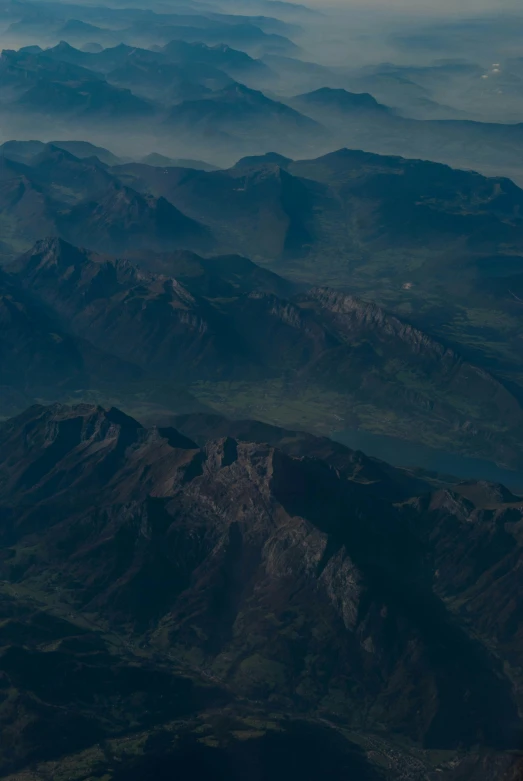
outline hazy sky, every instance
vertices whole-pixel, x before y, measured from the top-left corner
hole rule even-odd
[[[522,0],[383,0],[304,0],[305,4],[321,8],[336,7],[348,10],[352,7],[357,7],[362,9],[379,6],[388,12],[395,11],[408,11],[418,15],[426,14],[433,15],[449,14],[449,13],[462,15],[477,12],[508,10],[522,10]]]

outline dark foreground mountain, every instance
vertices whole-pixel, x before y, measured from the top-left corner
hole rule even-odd
[[[350,296],[321,287],[303,292],[281,278],[236,255],[206,259],[187,253],[163,254],[144,259],[141,269],[132,263],[77,248],[58,239],[42,241],[10,266],[12,282],[53,314],[62,329],[164,381],[189,383],[201,400],[235,416],[261,416],[269,422],[280,422],[283,408],[289,422],[299,427],[318,426],[325,432],[339,429],[344,420],[373,429],[380,426],[398,436],[408,434],[414,439],[497,460],[517,468],[521,463],[521,433],[523,429],[523,412],[516,396],[494,377],[464,360],[457,352],[383,310]]]
[[[523,681],[511,661],[521,654],[519,569],[508,566],[520,553],[521,502],[494,486],[469,484],[416,496],[398,505],[384,496],[380,477],[367,472],[364,458],[348,451],[338,454],[340,469],[315,457],[289,453],[274,446],[224,437],[200,447],[173,428],[146,429],[114,408],[35,406],[0,427],[1,592],[2,733],[13,738],[0,750],[1,774],[22,780],[30,764],[33,778],[144,778],[156,768],[158,778],[186,772],[187,762],[206,779],[248,778],[248,761],[262,761],[261,778],[284,778],[292,767],[312,781],[321,770],[334,779],[433,778],[501,779],[513,762],[509,752],[520,747],[521,725],[517,710]],[[341,469],[342,460],[363,465],[363,469]]]

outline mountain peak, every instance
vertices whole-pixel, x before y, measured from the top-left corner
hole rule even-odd
[[[72,250],[76,249],[73,246],[59,237],[52,237],[47,237],[36,242],[30,253],[32,255],[47,253],[60,253],[63,251]]]
[[[314,91],[299,95],[293,99],[292,104],[300,108],[314,110],[330,110],[334,112],[348,113],[362,111],[385,113],[391,113],[391,110],[386,106],[379,103],[370,93],[354,93],[341,88],[323,87]]]
[[[235,164],[234,168],[240,168],[256,166],[268,164],[276,165],[285,170],[293,160],[275,152],[269,152],[262,155],[255,155],[243,157]]]
[[[55,236],[50,236],[36,242],[33,248],[19,258],[15,263],[13,267],[16,271],[35,272],[45,269],[58,268],[68,268],[75,266],[82,265],[87,260],[87,252],[76,247],[59,237]]]
[[[64,161],[76,163],[80,162],[78,158],[64,148],[49,143],[30,160],[30,165],[34,167],[44,164],[58,164]]]
[[[58,44],[51,48],[44,50],[49,53],[56,53],[75,52],[79,51],[65,40],[61,40]]]

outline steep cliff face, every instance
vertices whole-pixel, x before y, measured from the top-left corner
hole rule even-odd
[[[375,304],[326,288],[314,288],[301,298],[302,305],[308,308],[312,306],[321,312],[321,316],[339,339],[352,345],[363,342],[371,346],[376,354],[385,353],[396,366],[402,365],[404,371],[417,379],[413,384],[412,391],[413,401],[417,390],[419,404],[423,403],[423,383],[437,376],[438,386],[441,392],[432,397],[432,403],[444,405],[466,388],[472,391],[469,410],[483,410],[483,419],[487,419],[493,406],[499,405],[504,409],[503,420],[507,427],[520,418],[519,401],[501,383],[486,371],[465,361],[456,351],[410,324],[399,319]],[[464,413],[466,405],[460,408]]]
[[[458,485],[458,492],[442,491],[429,498],[414,500],[415,513],[421,512],[424,518],[423,531],[431,552],[430,565],[434,591],[446,602],[454,613],[492,646],[504,658],[511,668],[511,674],[520,686],[522,680],[519,661],[523,644],[523,628],[519,595],[522,587],[521,553],[523,501],[502,487],[482,484]]]
[[[1,578],[50,596],[58,588],[73,611],[93,616],[129,636],[138,636],[150,652],[186,658],[237,693],[297,713],[335,718],[352,727],[394,730],[430,748],[453,748],[478,742],[499,748],[511,745],[518,722],[517,709],[510,682],[501,673],[498,662],[456,622],[432,587],[425,545],[411,530],[409,519],[371,484],[356,482],[320,459],[292,456],[272,446],[226,438],[210,441],[203,449],[173,429],[146,429],[117,411],[86,406],[56,407],[35,407],[0,429],[0,500],[3,519]],[[446,512],[455,518],[454,503]]]
[[[192,414],[172,416],[168,422],[202,446],[209,440],[230,436],[240,441],[263,441],[294,457],[312,457],[322,461],[335,468],[341,476],[348,478],[358,483],[371,484],[377,489],[382,497],[397,501],[426,493],[431,489],[432,484],[427,477],[413,475],[411,471],[394,468],[382,461],[368,457],[360,451],[354,451],[327,437],[310,434],[302,430],[294,431],[252,420],[231,420],[219,415],[196,413]]]

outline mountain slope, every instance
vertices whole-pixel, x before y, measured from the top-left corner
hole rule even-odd
[[[24,87],[40,85],[46,81],[64,84],[72,82],[80,83],[84,82],[89,83],[95,80],[101,80],[101,77],[79,63],[51,57],[46,51],[40,51],[36,53],[25,51],[16,51],[4,49],[0,55],[0,82],[4,87],[8,85],[18,87]]]
[[[14,268],[21,283],[55,312],[74,333],[87,335],[95,343],[105,344],[108,350],[150,370],[167,380],[183,376],[187,380],[196,374],[207,377],[221,374],[225,368],[246,361],[239,335],[233,334],[224,317],[203,299],[193,296],[174,279],[141,272],[127,261],[108,258],[76,248],[60,240],[42,241],[29,253],[18,260]]]
[[[54,148],[62,149],[79,159],[98,157],[99,160],[107,165],[118,165],[122,162],[118,157],[105,148],[81,141],[53,141],[49,144]],[[39,154],[45,150],[46,144],[40,141],[18,141],[12,140],[3,143],[0,147],[0,151],[2,155],[10,159],[21,162],[29,162]]]
[[[413,741],[423,773],[441,765],[422,749],[436,749],[461,762],[459,751],[480,741],[483,751],[514,747],[520,725],[516,704],[519,689],[477,637],[473,638],[432,589],[432,548],[426,549],[411,524],[430,527],[430,503],[455,530],[460,514],[458,494],[434,495],[399,508],[380,497],[374,486],[354,482],[316,458],[294,458],[269,445],[225,439],[209,442],[201,449],[173,429],[146,429],[120,412],[87,405],[34,407],[0,427],[0,502],[10,522],[2,537],[1,575],[25,594],[39,593],[43,605],[60,589],[54,604],[79,620],[87,614],[111,628],[125,656],[139,643],[142,661],[151,670],[169,657],[171,671],[185,658],[192,678],[201,670],[212,676],[211,701],[220,701],[220,686],[233,698],[240,695],[255,703],[261,714],[268,708],[274,713],[357,731],[365,743],[365,734],[374,735],[379,756],[397,735],[399,753],[410,757],[405,738]],[[16,667],[9,652],[3,662],[12,683],[32,689],[45,702],[53,703],[59,694],[29,678],[26,650]],[[179,715],[170,692],[165,708],[156,707],[142,729]],[[195,689],[187,691],[184,709],[205,708]],[[82,697],[80,713],[93,715],[93,705]],[[86,637],[76,644],[76,662],[81,663]],[[88,733],[82,747],[100,740],[97,732]],[[131,678],[129,688],[142,691]],[[443,763],[441,777],[451,769]],[[478,567],[481,559],[470,553]]]
[[[29,159],[27,164],[30,170],[26,172],[33,182],[56,201],[75,203],[87,197],[94,197],[111,186],[113,178],[97,157],[90,157],[80,159],[70,152],[63,146],[58,147],[47,143],[39,153]]]
[[[150,101],[139,98],[129,90],[121,89],[106,82],[102,75],[79,64],[78,61],[88,61],[88,57],[68,57],[68,50],[59,54],[61,47],[55,49],[35,52],[3,50],[0,57],[0,85],[15,90],[7,107],[14,112],[21,110],[51,115],[81,116],[85,118],[107,115],[115,118],[128,116],[143,117],[152,115],[153,107]]]
[[[291,297],[298,289],[290,282],[267,269],[262,268],[246,258],[236,255],[227,255],[204,258],[187,251],[172,252],[155,256],[151,254],[139,261],[142,267],[154,272],[174,277],[188,290],[193,294],[211,299],[230,298],[243,294],[261,291],[283,297]]]
[[[289,161],[273,154],[249,159],[227,171],[208,174],[171,171],[163,173],[130,167],[115,170],[139,187],[164,196],[189,213],[199,211],[209,221],[220,222],[222,234],[234,230],[236,242],[242,241],[242,251],[257,258],[263,258],[265,246],[253,236],[250,247],[247,242],[252,225],[238,236],[238,227],[248,209],[256,215],[260,231],[270,236],[274,232],[269,223],[271,212],[279,208],[293,209],[300,231],[307,236],[301,251],[303,258],[337,255],[340,260],[335,270],[341,284],[348,284],[362,263],[398,252],[400,261],[422,251],[425,255],[424,274],[434,252],[445,252],[451,262],[467,253],[492,254],[496,252],[515,253],[521,250],[522,236],[520,214],[523,192],[508,179],[488,178],[472,172],[455,170],[435,163],[374,155],[354,150],[340,150],[315,160]],[[333,271],[330,261],[315,265],[316,276],[310,276],[311,281],[321,281],[319,275],[324,268],[326,277]],[[388,268],[388,274],[404,275],[409,271],[408,261]],[[273,260],[278,248],[271,243],[265,257]],[[283,241],[279,246],[279,254],[284,255],[286,247]],[[293,192],[292,197],[285,197],[285,188]],[[263,199],[263,209],[256,204]]]
[[[321,141],[325,134],[324,129],[317,123],[284,104],[266,97],[262,92],[250,89],[240,84],[232,85],[209,95],[203,100],[186,101],[174,107],[165,122],[168,127],[194,135],[192,143],[196,143],[200,134],[202,144],[205,139],[216,138],[216,143],[222,143],[226,149],[229,137],[238,139],[250,149],[260,148],[264,152],[277,139],[283,150],[296,150],[310,148],[313,143]],[[223,135],[223,142],[219,141]]]
[[[18,106],[26,109],[31,112],[41,112],[49,116],[55,114],[62,114],[89,119],[104,116],[118,120],[127,117],[143,118],[152,115],[155,107],[149,102],[133,94],[130,90],[116,87],[102,80],[90,81],[82,81],[79,86],[41,80],[36,85],[25,92],[18,101]]]
[[[80,244],[107,251],[120,252],[141,250],[148,248],[159,250],[180,246],[206,244],[207,232],[203,226],[184,215],[169,202],[161,197],[157,199],[151,196],[144,196],[131,189],[111,181],[107,190],[94,200],[88,199],[73,207],[59,222],[61,234],[65,237]]]
[[[94,53],[83,51],[72,46],[64,40],[55,46],[46,50],[46,56],[52,60],[65,62],[81,66],[93,71],[105,74],[124,65],[133,53],[147,59],[152,63],[160,61],[158,53],[121,43],[115,46],[108,47],[99,52]]]
[[[514,163],[521,155],[523,140],[523,127],[516,122],[489,121],[485,122],[454,118],[455,110],[434,105],[441,118],[415,119],[403,116],[387,106],[398,104],[392,103],[395,85],[389,74],[382,88],[374,93],[372,79],[354,80],[351,93],[346,89],[321,86],[319,90],[289,99],[289,104],[308,116],[319,119],[334,135],[337,145],[384,155],[401,155],[406,157],[426,159],[456,167],[476,170],[488,175],[521,176],[521,171]],[[430,109],[430,101],[423,97],[424,91],[403,77],[404,86],[413,88],[421,106],[425,101]],[[367,93],[367,97],[355,99],[354,93]],[[473,80],[478,85],[482,80],[477,74]],[[374,100],[376,94],[381,102]]]
[[[519,338],[521,319],[523,236],[522,208],[523,191],[507,178],[486,176],[425,161],[375,155],[355,150],[342,150],[314,160],[291,161],[274,154],[244,159],[229,171],[208,172],[126,166],[113,170],[128,186],[166,198],[190,216],[211,225],[219,251],[243,253],[300,282],[338,287],[376,302],[452,346],[472,361],[521,385]]]
[[[373,114],[376,120],[379,116],[392,113],[388,107],[381,104],[371,95],[367,93],[352,93],[342,89],[335,89],[324,87],[315,91],[297,96],[291,102],[299,110],[303,110],[310,115],[315,115],[322,123],[327,124],[337,116],[342,122],[359,114]]]
[[[0,160],[0,217],[3,228],[0,250],[3,255],[15,254],[25,249],[43,235],[53,234],[56,229],[56,212],[51,198],[36,182],[32,181],[31,172],[29,168],[23,164],[2,156]]]
[[[183,375],[205,402],[236,416],[260,414],[270,423],[280,419],[282,403],[292,424],[339,428],[345,418],[368,429],[382,426],[400,438],[408,430],[413,439],[495,459],[518,467],[521,462],[520,432],[523,428],[523,412],[518,401],[499,381],[465,360],[458,353],[375,306],[333,291],[318,289],[296,295],[291,285],[241,259],[228,257],[205,260],[186,253],[151,258],[150,265],[178,274],[176,278],[139,270],[129,262],[96,255],[54,239],[39,243],[11,267],[17,282],[38,299],[72,332],[160,377],[171,380]]]
[[[81,244],[105,251],[122,252],[145,250],[164,251],[180,247],[205,248],[210,240],[209,231],[197,221],[187,217],[162,197],[156,198],[121,185],[113,172],[96,157],[79,159],[65,149],[51,144],[34,146],[13,148],[23,156],[24,163],[17,160],[3,157],[0,172],[0,217],[4,225],[4,254],[11,255],[29,247],[37,240],[47,235],[61,235]]]
[[[329,199],[317,203],[314,231],[318,243],[301,265],[294,264],[294,272],[308,280],[331,282],[335,278],[338,284],[354,292],[365,291],[365,296],[395,309],[400,315],[410,318],[424,330],[429,330],[459,346],[470,359],[502,374],[509,372],[517,383],[520,363],[517,341],[521,312],[517,297],[517,278],[523,255],[522,191],[507,178],[490,178],[428,162],[384,157],[346,150],[312,161],[296,162],[287,168],[292,175],[319,181],[328,188]]]
[[[341,475],[358,483],[373,484],[383,498],[399,501],[418,495],[426,494],[432,487],[431,479],[428,475],[415,476],[409,471],[395,468],[380,460],[368,457],[364,453],[355,451],[327,437],[315,436],[303,430],[294,431],[271,425],[255,420],[233,420],[211,413],[195,413],[171,416],[169,423],[175,428],[203,447],[209,439],[215,440],[229,437],[242,442],[265,442],[291,456],[296,457],[316,458],[335,468]]]
[[[212,92],[212,88],[220,88],[230,83],[230,79],[223,73],[215,69],[207,68],[196,68],[189,70],[170,63],[151,63],[148,58],[143,59],[138,55],[132,54],[123,65],[109,72],[107,78],[109,82],[118,86],[130,88],[137,94],[150,99],[162,100],[170,105],[188,100],[197,100],[205,97]]]
[[[200,43],[189,43],[179,40],[173,40],[164,47],[162,52],[169,60],[192,68],[195,64],[200,63],[208,65],[223,71],[233,78],[248,78],[270,75],[270,70],[259,60],[255,60],[244,52],[232,48],[224,44],[210,46]]]
[[[156,24],[152,29],[140,31],[141,39],[146,42],[153,40],[167,43],[174,40],[192,43],[203,43],[209,46],[226,45],[247,53],[252,57],[260,57],[269,53],[278,53],[290,54],[299,53],[300,48],[284,35],[264,32],[260,27],[250,21],[241,22],[236,24],[229,24],[216,22],[207,28],[189,24]]]
[[[114,172],[125,183],[141,191],[150,192],[157,197],[164,197],[193,218],[197,215],[203,216],[205,223],[211,227],[218,247],[227,252],[243,252],[254,259],[279,256],[286,252],[292,254],[311,241],[312,206],[313,200],[310,191],[299,178],[291,175],[279,164],[261,164],[222,171],[210,172],[171,168],[162,170],[137,164],[131,164],[115,168]]]
[[[2,325],[2,337],[0,341],[0,364],[2,368],[2,379],[0,388],[1,416],[5,417],[22,408],[36,399],[66,398],[75,395],[79,390],[100,389],[101,394],[109,398],[118,386],[130,386],[143,380],[143,373],[137,367],[120,360],[95,347],[88,341],[71,336],[40,306],[29,296],[16,287],[4,273],[0,277],[0,317]]]

